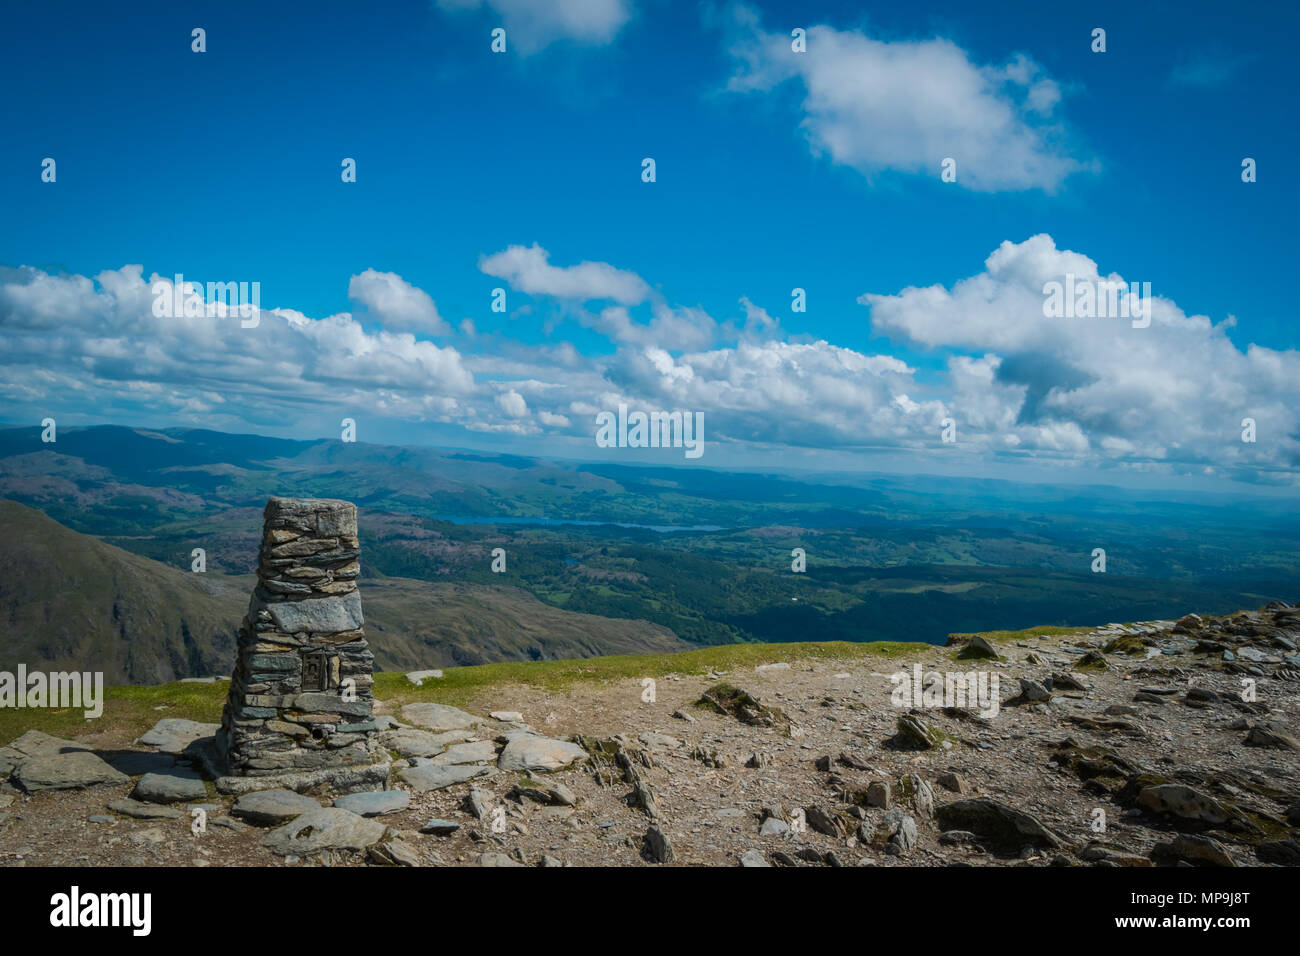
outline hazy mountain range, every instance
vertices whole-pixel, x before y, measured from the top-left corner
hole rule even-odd
[[[227,672],[236,628],[246,609],[265,499],[272,494],[341,497],[357,502],[361,514],[363,605],[381,669],[670,650],[706,643],[829,639],[942,641],[950,631],[1156,618],[1189,606],[1225,612],[1295,595],[1300,557],[1300,523],[1289,500],[1199,496],[913,476],[798,476],[580,463],[463,451],[269,438],[179,428],[155,431],[105,426],[59,430],[57,443],[41,443],[39,428],[0,428],[0,515],[0,600],[8,623],[0,669],[20,662],[105,671],[109,681],[151,682]],[[491,550],[506,548],[507,572],[491,572]],[[192,549],[206,550],[207,572],[190,571]],[[806,573],[791,570],[795,548],[806,552]],[[1106,550],[1106,573],[1093,572],[1096,548]]]

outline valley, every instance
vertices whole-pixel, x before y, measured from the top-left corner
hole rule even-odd
[[[1284,502],[1165,498],[1148,493],[872,475],[811,477],[587,464],[456,451],[290,440],[190,430],[153,431],[101,426],[61,429],[57,443],[42,444],[38,428],[0,429],[0,485],[6,525],[4,595],[12,634],[4,653],[53,665],[89,652],[118,680],[149,683],[222,673],[247,598],[265,498],[271,494],[348,498],[359,503],[365,602],[381,670],[660,651],[739,643],[914,641],[942,643],[950,632],[1166,617],[1189,605],[1227,614],[1293,593],[1300,561],[1300,523]],[[55,588],[80,597],[53,609],[39,599]],[[1090,572],[1091,550],[1107,550],[1107,573]],[[195,548],[205,551],[206,573],[189,572]],[[791,570],[796,547],[807,555],[804,572]],[[492,571],[495,549],[506,554],[504,574]]]

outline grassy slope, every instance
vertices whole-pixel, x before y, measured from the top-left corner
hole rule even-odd
[[[111,682],[158,682],[208,672],[233,658],[236,629],[247,607],[247,594],[217,577],[182,572],[68,529],[41,513],[10,501],[0,501],[0,611],[5,629],[0,659],[2,669],[13,669],[18,662],[48,670],[86,669],[89,662]]]
[[[668,629],[645,621],[575,613],[543,603],[527,591],[518,588],[380,577],[362,582],[367,635],[379,665],[385,670],[474,665],[503,660],[567,659],[624,653],[675,652],[689,647]]]
[[[253,575],[194,574],[135,554],[65,527],[42,513],[12,501],[0,500],[0,621],[6,628],[0,643],[0,670],[15,670],[19,661],[33,669],[102,671],[109,683],[155,684],[183,677],[228,674],[233,660],[235,636],[255,581]],[[364,603],[369,633],[379,668],[391,669],[473,664],[502,659],[560,659],[618,653],[679,650],[687,647],[666,628],[643,621],[579,614],[549,606],[518,588],[383,578],[364,581]]]

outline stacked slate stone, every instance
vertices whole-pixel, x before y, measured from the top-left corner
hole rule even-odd
[[[264,530],[259,556],[258,583],[239,634],[236,664],[216,744],[225,759],[225,772],[233,775],[261,776],[367,765],[381,759],[372,712],[373,656],[364,637],[362,612],[357,585],[359,548],[355,505],[342,500],[270,498],[264,513]]]

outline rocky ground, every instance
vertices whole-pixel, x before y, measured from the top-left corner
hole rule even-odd
[[[503,685],[464,710],[425,702],[386,709],[384,743],[396,758],[387,791],[352,795],[272,791],[224,797],[190,768],[184,749],[212,726],[168,719],[138,741],[116,740],[111,729],[73,742],[30,731],[0,751],[0,865],[742,865],[1254,866],[1300,864],[1300,609],[1278,603],[1224,618],[1106,626],[1087,633],[986,642],[976,639],[876,658],[770,665],[728,673],[576,685],[564,694]],[[916,664],[925,672],[997,675],[999,708],[992,717],[940,701],[897,702],[890,675]]]

